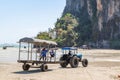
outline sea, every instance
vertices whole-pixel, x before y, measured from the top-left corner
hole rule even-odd
[[[5,63],[10,62],[17,62],[18,58],[18,56],[19,48],[11,48],[13,47],[5,49],[4,50],[1,46],[0,49],[0,63],[4,63],[7,62]]]
[[[0,47],[0,63],[16,63],[18,59],[19,52],[19,48],[17,47],[9,47],[6,49],[2,49],[4,48]],[[27,55],[28,57],[27,49],[28,51],[27,47],[25,50],[23,47],[22,51],[23,50],[23,52],[21,52],[20,56],[20,60],[27,60],[28,59]],[[36,53],[38,54],[36,55],[34,48],[33,51],[32,56],[32,60],[36,60],[36,57],[37,55],[37,60],[39,60],[39,57],[40,53]],[[59,59],[62,54],[61,50],[57,50],[56,54],[57,53],[56,58],[58,61]],[[31,54],[28,55],[31,56]],[[28,58],[31,59],[31,57]]]

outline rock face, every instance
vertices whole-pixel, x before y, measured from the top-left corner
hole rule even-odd
[[[90,20],[92,28],[91,31],[92,29],[92,35],[91,33],[92,38],[95,38],[95,41],[107,41],[115,39],[120,39],[120,0],[66,0],[66,5],[64,10],[63,15],[67,13],[70,13],[77,17],[79,20],[79,22],[82,22],[80,21],[85,19],[83,18],[86,18]],[[85,16],[83,17],[80,16]],[[82,19],[80,19],[81,17]],[[82,23],[78,23],[80,24]],[[83,25],[82,27],[84,27]]]

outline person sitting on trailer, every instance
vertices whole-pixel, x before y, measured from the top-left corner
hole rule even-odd
[[[50,51],[50,62],[51,60],[55,55],[55,53],[53,49]]]
[[[46,61],[46,55],[48,51],[48,49],[47,51],[44,47],[41,52],[40,59],[40,61],[42,57],[43,61]]]

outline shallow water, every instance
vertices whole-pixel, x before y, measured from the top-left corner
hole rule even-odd
[[[0,63],[9,62],[17,62],[18,58],[19,50],[19,48],[8,48],[4,50],[1,48],[0,49]],[[27,56],[28,54],[24,52],[22,52],[21,55],[20,59],[23,60],[27,60]],[[59,59],[62,54],[61,55],[61,50],[58,50],[57,53],[57,57],[56,55],[57,61]],[[35,54],[33,50],[32,56],[32,60],[36,60],[36,52]],[[37,60],[39,60],[39,52],[37,55]],[[30,56],[29,59],[31,58]],[[31,55],[30,53],[29,55]],[[26,50],[27,52],[27,49]]]
[[[1,47],[0,50],[0,62],[17,62],[18,56],[18,48],[8,48],[5,50],[4,51]]]

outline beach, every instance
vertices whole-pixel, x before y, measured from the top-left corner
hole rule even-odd
[[[120,50],[116,50],[102,49],[95,49],[87,50],[79,49],[79,52],[83,54],[83,57],[88,59],[89,63],[88,67],[82,67],[81,63],[79,63],[79,67],[77,68],[71,68],[69,64],[67,68],[61,68],[59,64],[48,64],[48,71],[44,72],[37,68],[30,68],[30,70],[28,71],[23,71],[22,68],[23,63],[17,63],[18,55],[18,48],[9,48],[5,50],[0,49],[0,80],[120,80],[119,76],[120,74]]]

